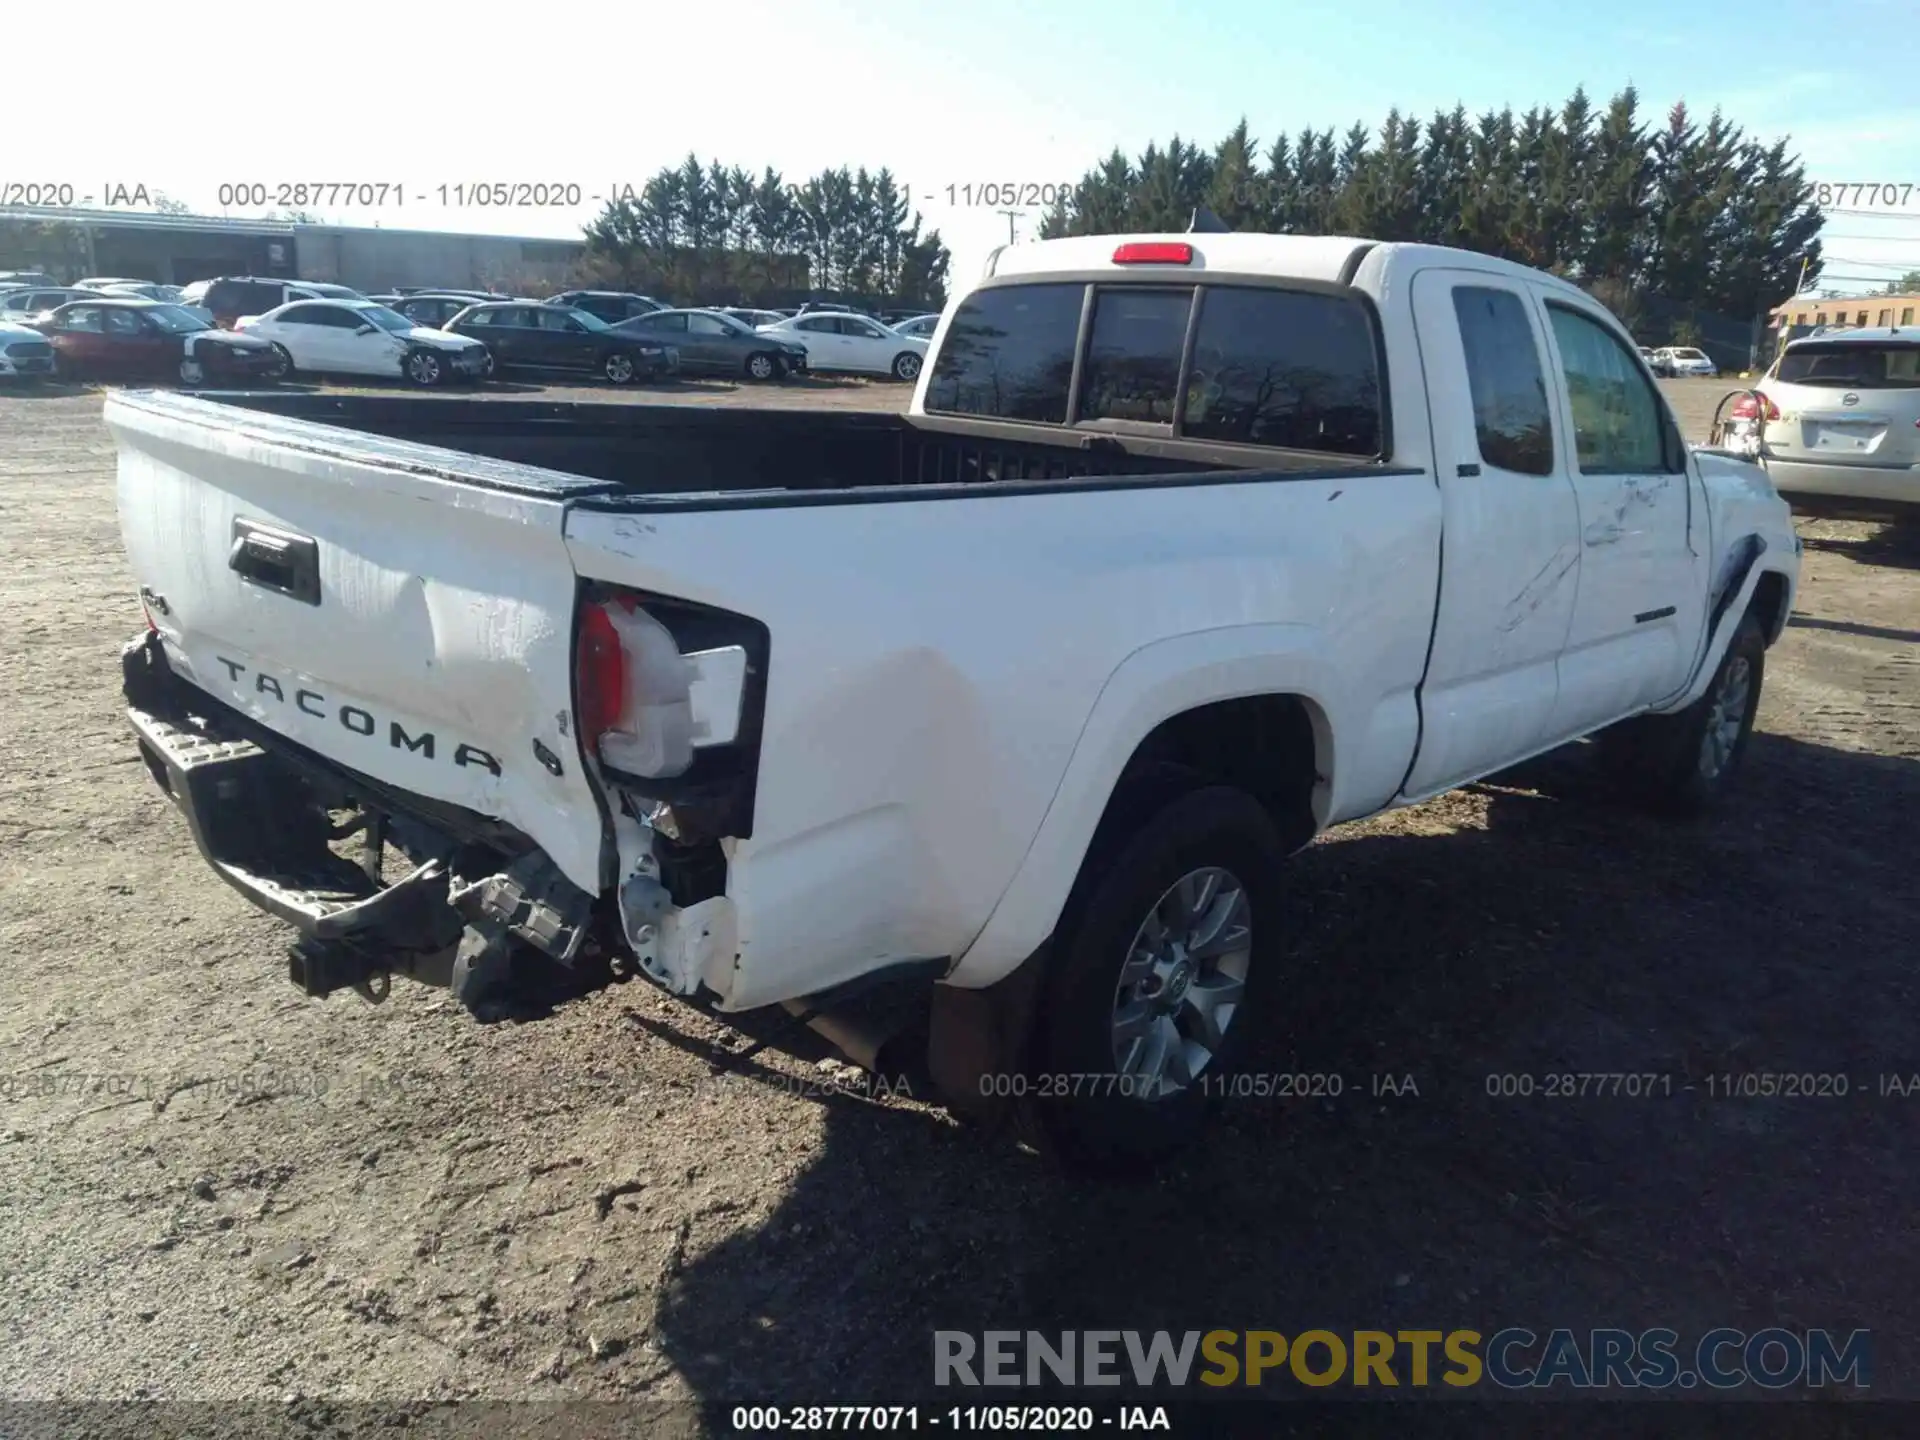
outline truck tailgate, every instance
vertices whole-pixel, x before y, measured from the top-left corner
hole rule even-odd
[[[104,417],[119,446],[118,499],[125,548],[175,671],[260,723],[343,766],[403,790],[496,817],[529,835],[571,880],[592,892],[600,889],[601,813],[572,732],[571,672],[576,578],[562,532],[567,500],[611,488],[600,482],[223,405],[195,397],[136,392],[110,396]]]

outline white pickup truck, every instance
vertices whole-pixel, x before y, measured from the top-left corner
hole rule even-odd
[[[926,1067],[956,1106],[1024,1090],[1041,1133],[1080,1161],[1151,1159],[1189,1134],[1260,986],[1279,977],[1274,881],[1284,858],[1327,827],[1417,801],[1596,731],[1623,778],[1669,808],[1699,808],[1726,786],[1748,741],[1767,653],[1792,609],[1800,551],[1787,509],[1755,465],[1686,444],[1632,340],[1603,308],[1561,280],[1464,251],[1342,238],[1203,234],[1058,240],[1003,249],[943,315],[908,415],[390,397],[118,393],[109,400],[124,538],[150,623],[125,654],[125,688],[141,751],[222,877],[298,929],[289,973],[311,995],[349,987],[378,999],[396,974],[443,984],[482,1010],[533,950],[577,967],[632,966],[670,992],[724,1013],[782,1004],[821,1026],[883,986],[920,987]]]

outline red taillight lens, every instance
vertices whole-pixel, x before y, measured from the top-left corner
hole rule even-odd
[[[158,633],[158,628],[151,611],[144,597],[142,597],[141,602],[143,613],[149,633]]]
[[[1172,242],[1130,242],[1119,246],[1114,252],[1112,259],[1115,264],[1147,263],[1188,265],[1192,263],[1193,251],[1189,244]]]
[[[591,750],[602,734],[616,726],[624,709],[626,684],[624,651],[615,625],[602,605],[590,604],[582,611],[577,646],[575,674],[577,687],[576,708],[580,741]]]
[[[1759,412],[1760,406],[1764,404],[1765,418],[1768,422],[1780,420],[1781,413],[1771,399],[1763,394],[1759,398],[1760,404],[1756,404],[1755,397],[1750,394],[1743,396],[1735,402],[1730,413],[1731,418],[1738,420],[1753,420]]]

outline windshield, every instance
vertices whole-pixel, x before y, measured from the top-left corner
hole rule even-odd
[[[389,332],[400,333],[416,328],[416,322],[383,305],[361,308],[360,313],[366,321],[370,322]]]
[[[205,320],[188,310],[172,305],[158,305],[144,311],[154,324],[167,333],[189,333],[211,328]]]
[[[1793,346],[1780,360],[1777,377],[1781,383],[1842,388],[1920,388],[1920,344],[1884,344],[1832,343]]]

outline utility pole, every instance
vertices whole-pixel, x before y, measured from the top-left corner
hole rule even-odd
[[[1014,209],[996,211],[1008,219],[1009,227],[1009,245],[1017,243],[1015,227],[1016,218],[1024,212]]]

